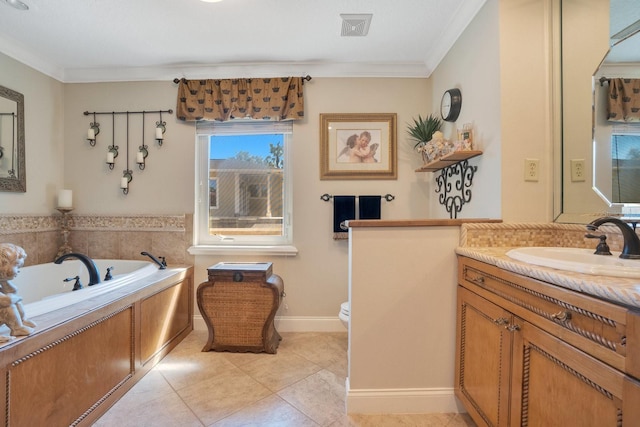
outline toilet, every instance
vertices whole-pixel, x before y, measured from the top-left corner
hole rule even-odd
[[[350,305],[348,301],[342,303],[340,308],[339,317],[340,320],[346,329],[348,330],[349,319],[350,313]]]

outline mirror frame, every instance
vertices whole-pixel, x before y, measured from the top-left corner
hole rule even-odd
[[[25,141],[24,112],[24,98],[23,94],[0,85],[0,97],[17,102],[17,157],[16,178],[0,178],[0,191],[5,192],[26,192]]]

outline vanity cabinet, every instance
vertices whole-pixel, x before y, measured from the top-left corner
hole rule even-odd
[[[459,257],[459,265],[455,393],[478,426],[623,426],[640,425],[640,385],[638,372],[640,331],[640,312],[516,274],[466,257]]]

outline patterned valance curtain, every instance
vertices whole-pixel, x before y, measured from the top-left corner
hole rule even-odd
[[[186,121],[211,120],[224,121],[234,118],[247,118],[270,120],[295,120],[302,119],[304,115],[303,77],[279,77],[277,78],[230,79],[216,80],[212,79],[202,80],[193,80],[181,79],[179,83],[176,113],[178,119]]]
[[[607,121],[622,122],[640,122],[640,79],[618,78],[613,78],[609,80],[608,113]]]

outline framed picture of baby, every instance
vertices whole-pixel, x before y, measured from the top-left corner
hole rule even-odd
[[[354,180],[375,179],[388,180],[397,179],[396,124],[397,117],[396,113],[328,114],[322,113],[320,117],[320,180],[342,180],[349,179]]]

